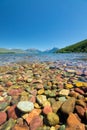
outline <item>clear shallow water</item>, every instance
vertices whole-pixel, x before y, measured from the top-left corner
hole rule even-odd
[[[49,53],[40,53],[38,54],[0,54],[0,65],[3,65],[12,63],[25,61],[26,62],[42,62],[46,61],[53,62],[57,62],[57,61],[70,63],[70,62],[75,64],[79,63],[80,65],[80,63],[84,65],[84,64],[87,65],[87,53],[68,53],[64,54],[66,53],[60,54],[62,53],[57,54]]]

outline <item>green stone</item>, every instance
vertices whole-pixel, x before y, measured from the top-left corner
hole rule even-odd
[[[1,130],[10,130],[14,127],[15,123],[15,120],[10,118],[2,127]]]
[[[0,103],[0,111],[5,109],[9,104],[7,102],[4,102]]]
[[[61,125],[63,126],[60,126],[59,130],[65,130],[65,125]]]

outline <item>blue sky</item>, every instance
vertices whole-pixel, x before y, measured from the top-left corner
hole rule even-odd
[[[61,48],[77,42],[82,40],[87,39],[87,0],[0,0],[0,47],[7,48],[19,48],[23,49],[30,48],[35,48],[43,50],[55,47]]]

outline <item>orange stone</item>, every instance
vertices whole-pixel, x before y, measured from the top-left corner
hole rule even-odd
[[[67,123],[66,130],[78,130],[76,129],[81,130],[85,130],[85,125],[81,123],[75,115],[76,114],[70,113],[68,119],[67,118]]]
[[[32,112],[30,112],[28,116],[27,116],[25,120],[26,120],[29,125],[30,123],[34,117],[39,115],[41,113],[41,109],[33,109]]]
[[[29,130],[29,127],[28,126],[20,125],[22,126],[18,125],[14,125],[16,126],[11,130]]]
[[[45,106],[43,109],[43,113],[45,114],[49,114],[47,113],[52,112],[52,110],[51,106]]]

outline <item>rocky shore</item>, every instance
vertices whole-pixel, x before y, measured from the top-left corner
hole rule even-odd
[[[83,66],[82,64],[75,65],[71,65],[72,63],[50,62],[43,62],[41,63],[17,63],[4,66],[0,66],[0,130],[87,130],[87,66]]]

